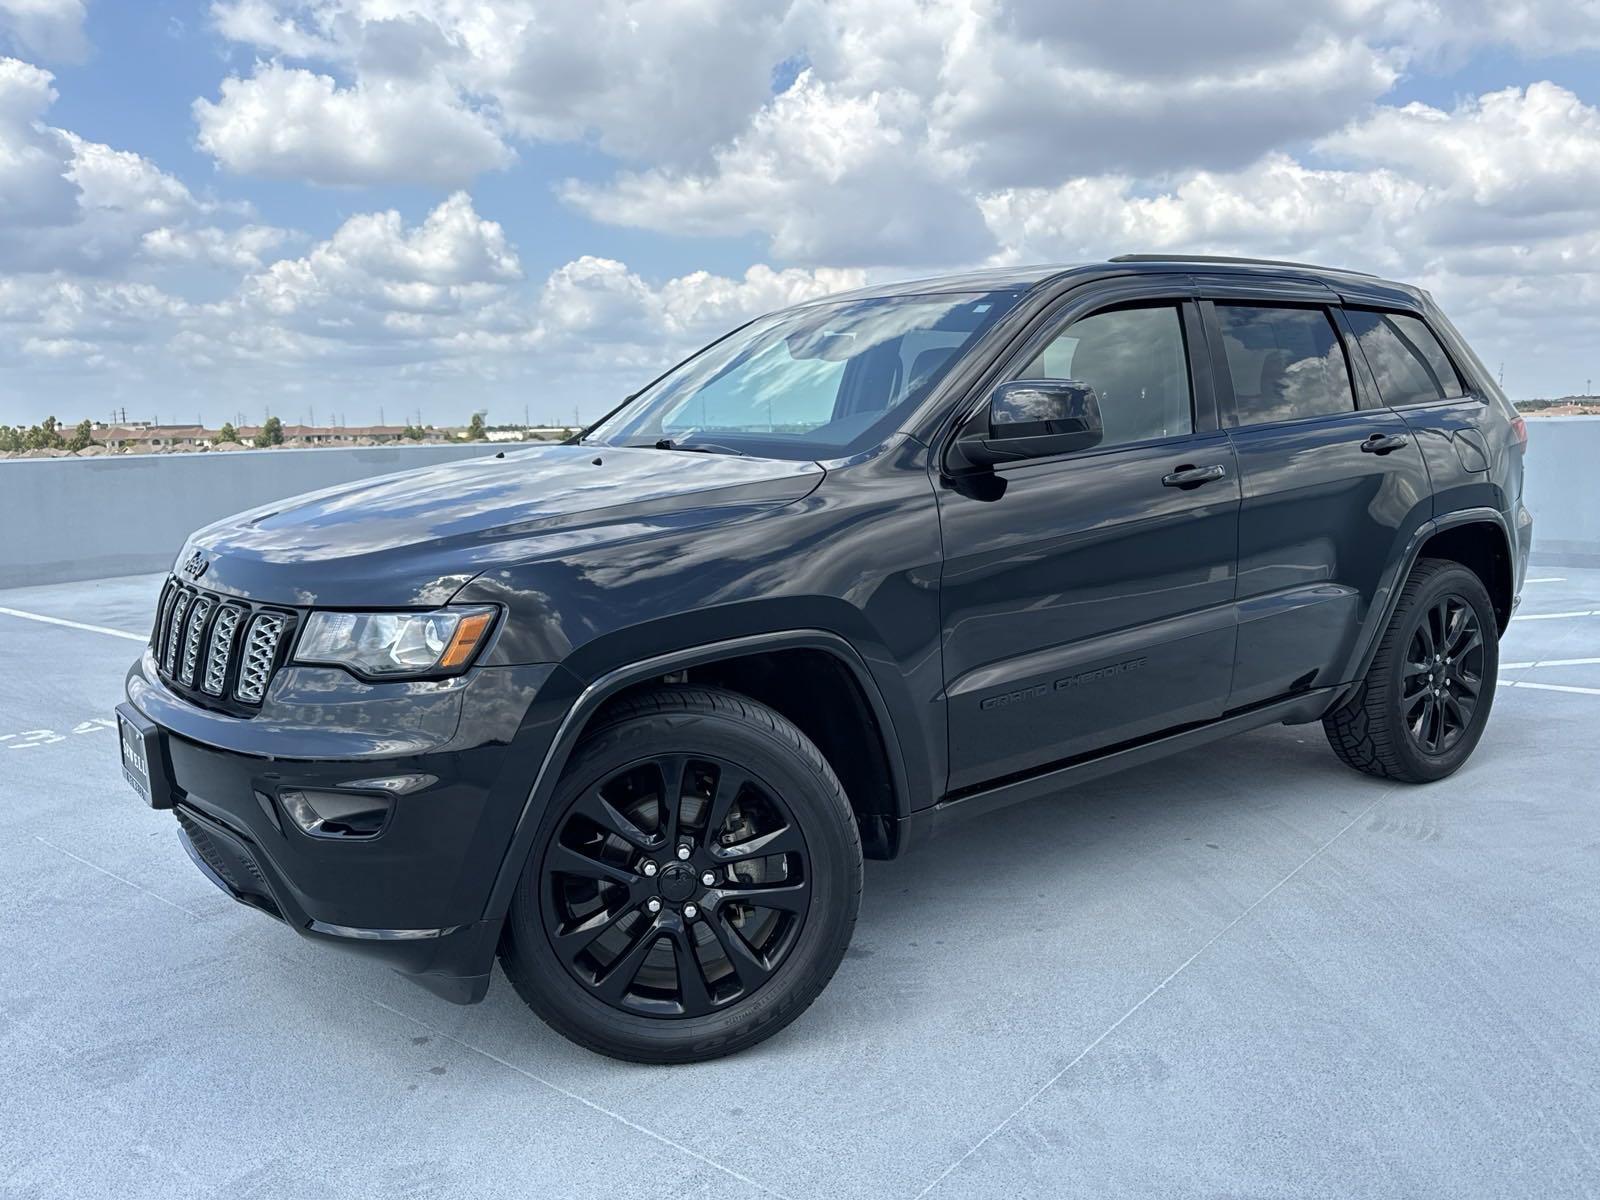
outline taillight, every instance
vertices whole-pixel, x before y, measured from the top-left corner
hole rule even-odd
[[[1525,446],[1527,442],[1527,425],[1524,417],[1517,415],[1511,419],[1511,429],[1516,440],[1520,444]]]

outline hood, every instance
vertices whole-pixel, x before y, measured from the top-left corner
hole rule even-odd
[[[394,607],[444,603],[474,576],[491,566],[559,553],[564,548],[729,520],[787,504],[807,496],[825,475],[816,463],[649,449],[562,445],[489,456],[347,484],[267,505],[214,523],[191,536],[177,561],[184,564],[198,551],[207,564],[199,585],[262,602],[299,606]]]

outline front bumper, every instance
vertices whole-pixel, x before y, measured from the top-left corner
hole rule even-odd
[[[260,716],[241,720],[195,708],[163,685],[147,656],[127,674],[127,706],[158,727],[161,753],[151,756],[151,771],[171,801],[184,847],[207,877],[236,899],[283,921],[303,935],[379,961],[458,1004],[480,1000],[487,986],[503,914],[488,912],[489,893],[564,702],[539,700],[553,667],[480,668],[452,688],[407,697],[405,684],[342,686],[332,672],[283,672]],[[352,791],[385,794],[391,807],[380,833],[367,837],[323,837],[307,834],[291,820],[282,795],[295,791]],[[384,791],[381,782],[403,781],[400,790]]]
[[[287,923],[303,935],[382,962],[437,995],[459,1004],[477,1003],[487,990],[500,921],[482,920],[455,927],[412,929],[363,928],[331,925],[313,918],[298,903],[296,892],[262,848],[238,832],[183,802],[175,806],[180,841],[194,863],[214,884],[237,900]]]

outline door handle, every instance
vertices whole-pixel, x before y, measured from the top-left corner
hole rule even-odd
[[[1164,486],[1185,489],[1193,489],[1206,483],[1226,478],[1227,472],[1222,464],[1216,464],[1200,467],[1186,464],[1161,477]]]
[[[1408,445],[1408,439],[1402,436],[1392,435],[1385,435],[1374,433],[1361,443],[1360,449],[1365,452],[1383,455],[1395,450],[1403,448]]]

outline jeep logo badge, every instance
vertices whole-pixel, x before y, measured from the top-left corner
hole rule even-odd
[[[196,550],[190,558],[183,564],[182,571],[190,580],[198,580],[209,569],[209,561],[205,559],[201,551]]]

